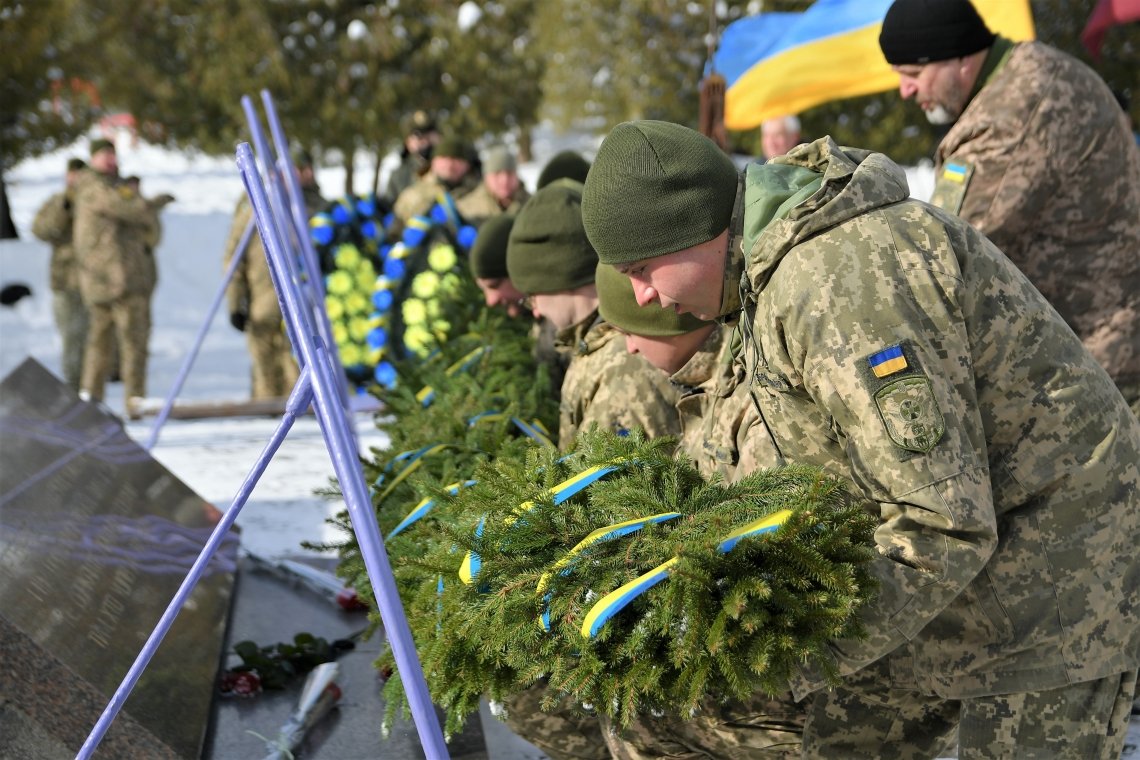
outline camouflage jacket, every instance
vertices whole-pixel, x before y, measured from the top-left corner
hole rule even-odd
[[[394,202],[404,190],[413,185],[428,168],[429,162],[419,154],[405,151],[402,154],[401,163],[391,172],[386,188],[386,196],[390,203]]]
[[[937,148],[936,185],[932,203],[959,215],[989,237],[1028,277],[1083,341],[1089,350],[1113,378],[1140,378],[1140,158],[1126,116],[1103,81],[1091,68],[1066,54],[1037,41],[1017,44],[998,38],[978,79],[982,86]]]
[[[74,222],[73,243],[78,269],[80,291],[85,302],[93,304],[106,303],[128,295],[146,295],[152,286],[152,264],[148,261],[144,243],[144,229],[149,223],[151,213],[147,201],[117,178],[104,176],[92,170],[84,170],[77,181],[74,190]]]
[[[398,220],[403,223],[414,217],[427,214],[443,193],[450,193],[452,199],[457,202],[481,184],[481,177],[474,173],[469,173],[455,188],[449,188],[430,171],[401,193],[394,203],[394,213]]]
[[[572,357],[562,387],[560,409],[559,446],[564,450],[570,448],[579,430],[587,429],[593,424],[620,434],[639,427],[649,437],[680,434],[680,425],[675,406],[679,393],[668,377],[642,357],[628,352],[622,334],[599,318],[596,312],[584,321],[559,333],[559,343],[569,349]]]
[[[681,389],[677,405],[681,428],[680,448],[707,478],[717,474],[726,482],[731,483],[743,476],[762,468],[772,466],[780,460],[767,433],[755,402],[746,388],[737,391],[744,379],[743,367],[736,365],[733,358],[740,345],[740,331],[731,326],[721,326],[711,334],[697,354],[670,378]]]
[[[477,225],[489,218],[502,214],[517,214],[529,198],[531,194],[521,184],[513,195],[510,203],[505,209],[501,206],[498,200],[483,183],[455,203],[458,210],[464,220],[472,224]]]
[[[867,639],[832,642],[840,672],[849,673],[889,653],[895,686],[924,689],[951,698],[1054,688],[1128,671],[1140,660],[1140,552],[1140,426],[1103,370],[1025,276],[984,235],[945,212],[909,198],[904,173],[884,155],[840,147],[826,137],[762,166],[748,167],[743,212],[733,222],[743,244],[731,254],[745,257],[742,322],[750,326],[739,355],[771,443],[780,461],[814,464],[851,481],[882,522],[876,532],[878,595],[863,611]],[[783,215],[760,214],[761,171],[821,172],[822,186]],[[825,684],[820,675],[806,673],[793,687],[798,697]]]
[[[78,268],[75,261],[73,245],[73,227],[74,219],[71,193],[65,190],[50,197],[37,212],[32,225],[32,231],[35,236],[52,246],[52,251],[49,270],[50,288],[54,291],[78,291]]]
[[[239,263],[227,288],[227,302],[230,314],[240,312],[246,314],[250,322],[268,326],[280,324],[282,317],[278,299],[271,277],[265,250],[258,232],[255,227],[243,257]],[[223,269],[228,269],[246,226],[254,214],[248,197],[243,196],[236,208],[223,256]],[[317,186],[302,188],[307,211],[310,216],[321,210],[326,204]]]

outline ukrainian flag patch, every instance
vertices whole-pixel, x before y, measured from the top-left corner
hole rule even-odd
[[[948,180],[959,183],[963,183],[966,179],[968,170],[965,165],[954,163],[947,163],[944,168],[943,177]]]
[[[873,374],[878,378],[883,378],[909,368],[900,344],[882,350],[870,356],[868,362]]]

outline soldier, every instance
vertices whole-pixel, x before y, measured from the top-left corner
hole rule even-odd
[[[62,340],[61,363],[64,377],[69,387],[76,393],[80,390],[84,350],[88,329],[88,315],[79,290],[78,269],[73,250],[74,190],[77,181],[88,165],[81,159],[73,158],[68,161],[64,191],[51,196],[38,211],[34,219],[32,229],[34,236],[52,245],[49,273],[54,318]]]
[[[80,293],[90,318],[81,382],[81,396],[97,401],[102,401],[109,367],[109,356],[113,330],[118,341],[120,357],[119,366],[124,386],[127,416],[136,420],[141,414],[141,404],[146,392],[146,371],[150,325],[148,285],[149,268],[142,240],[151,213],[145,200],[119,179],[116,149],[109,140],[98,139],[91,142],[90,168],[77,181],[74,192],[74,249],[79,268]]]
[[[469,255],[469,260],[476,283],[485,296],[485,302],[488,307],[502,306],[512,318],[522,316],[524,312],[525,294],[519,291],[510,279],[507,267],[507,248],[510,234],[515,218],[511,213],[489,218],[480,228]],[[546,366],[550,377],[552,394],[558,399],[570,357],[556,349],[556,330],[548,319],[537,319],[531,334],[535,340],[534,355],[537,362]]]
[[[551,158],[541,171],[536,183],[536,190],[540,190],[558,179],[571,179],[575,181],[584,183],[591,164],[575,151],[566,150],[560,152]]]
[[[578,431],[594,423],[619,434],[639,427],[651,437],[679,434],[679,425],[673,408],[678,394],[665,377],[643,358],[626,352],[623,335],[599,317],[595,275],[597,256],[586,237],[581,222],[581,183],[563,179],[539,191],[518,216],[509,236],[507,263],[510,279],[519,290],[530,295],[534,316],[548,318],[558,331],[557,344],[572,356],[561,390],[559,447],[568,450]]]
[[[290,393],[298,378],[298,369],[289,340],[285,332],[278,299],[271,277],[264,247],[256,228],[227,288],[227,296],[231,326],[246,333],[251,360],[251,399],[284,397]],[[307,212],[311,216],[326,205],[316,180],[312,156],[305,150],[296,150],[293,157]],[[244,230],[254,213],[247,197],[243,197],[238,203],[225,249],[223,267],[228,269]]]
[[[405,118],[403,126],[405,135],[400,157],[401,161],[398,167],[390,175],[386,190],[386,196],[390,203],[394,203],[401,193],[416,182],[428,169],[434,147],[441,139],[434,119],[425,111],[417,110]]]
[[[710,140],[679,125],[634,121],[614,128],[599,150],[583,194],[583,222],[600,258],[631,277],[637,300],[711,318],[739,314],[744,337],[737,360],[764,425],[756,430],[783,462],[813,464],[846,478],[880,515],[873,566],[879,594],[862,612],[867,638],[834,642],[832,663],[843,680],[830,691],[822,674],[804,669],[790,685],[797,698],[813,694],[804,735],[804,757],[933,757],[958,731],[960,756],[1117,758],[1121,753],[1140,655],[1140,627],[1134,622],[1140,599],[1140,425],[1103,370],[1025,276],[981,233],[942,210],[911,200],[903,171],[881,154],[841,148],[825,137],[741,174]]]
[[[455,136],[446,136],[435,147],[430,163],[430,170],[414,184],[402,192],[395,202],[394,211],[398,221],[405,223],[412,217],[427,214],[444,193],[449,193],[454,201],[460,199],[478,185],[480,177],[472,171],[473,146],[468,142]]]
[[[751,447],[744,446],[744,458],[739,457],[740,443],[750,435],[759,418],[746,393],[731,394],[740,380],[731,369],[733,341],[724,339],[732,328],[650,304],[640,308],[628,278],[611,266],[599,263],[596,274],[601,316],[625,335],[627,351],[643,355],[659,370],[667,374],[678,390],[676,408],[682,429],[679,447],[708,478],[719,474],[729,483],[757,468]],[[806,710],[789,694],[772,698],[762,693],[742,702],[707,699],[699,715],[690,720],[646,717],[624,730],[603,717],[604,736],[616,760],[650,760],[654,758],[760,757],[772,760],[793,760],[800,757]],[[758,453],[771,457],[772,449]]]
[[[515,155],[504,145],[497,145],[486,151],[482,161],[483,173],[483,183],[455,203],[460,216],[473,225],[478,226],[488,219],[505,213],[517,214],[530,196],[518,177]]]
[[[952,125],[937,149],[933,204],[956,214],[980,230],[1019,267],[1061,315],[1114,380],[1135,411],[1140,411],[1140,206],[1140,161],[1127,120],[1109,88],[1093,70],[1074,58],[1040,42],[1014,43],[989,31],[968,0],[897,0],[886,13],[879,41],[885,58],[900,75],[900,95],[916,100],[932,123]]]

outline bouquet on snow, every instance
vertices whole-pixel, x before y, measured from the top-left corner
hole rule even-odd
[[[784,692],[797,666],[808,662],[828,673],[827,641],[863,635],[856,614],[874,591],[867,563],[874,555],[871,538],[876,522],[838,480],[803,466],[757,472],[730,486],[704,479],[686,458],[674,456],[672,440],[617,436],[596,430],[580,434],[576,450],[564,457],[548,447],[508,445],[497,459],[480,464],[467,488],[435,491],[435,508],[386,543],[433,700],[448,712],[447,730],[457,730],[485,694],[496,701],[547,679],[546,708],[565,700],[588,705],[624,724],[642,712],[690,714],[705,697],[744,699],[758,690]],[[389,722],[405,699],[398,677],[386,684]],[[377,665],[393,667],[389,653]]]

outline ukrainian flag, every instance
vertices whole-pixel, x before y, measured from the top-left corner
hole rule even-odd
[[[898,86],[898,79],[883,57],[878,42],[881,22],[893,0],[818,0],[803,13],[768,13],[741,19],[725,28],[713,65],[726,79],[725,125],[728,129],[741,130],[757,127],[766,119],[800,112],[829,101],[890,90]],[[1034,38],[1034,29],[1028,0],[972,0],[990,30],[1017,41]]]

